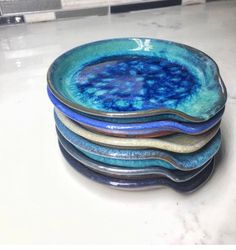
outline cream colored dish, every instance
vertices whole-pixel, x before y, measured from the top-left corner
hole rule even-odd
[[[196,151],[200,149],[205,145],[215,136],[219,129],[219,124],[215,126],[215,127],[208,131],[203,134],[197,135],[193,135],[177,134],[164,137],[160,138],[141,138],[137,139],[133,138],[120,138],[98,134],[88,131],[80,126],[80,125],[71,120],[62,113],[57,109],[55,109],[56,114],[62,123],[69,129],[75,133],[87,139],[96,143],[106,145],[111,147],[134,148],[156,148],[169,151],[180,153],[190,153]]]

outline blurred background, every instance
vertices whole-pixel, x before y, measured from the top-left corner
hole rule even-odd
[[[148,9],[165,7],[179,5],[186,5],[203,3],[211,1],[218,1],[216,0],[151,0],[153,1],[145,0],[0,0],[0,25],[15,24],[25,22],[33,22],[46,21],[58,19],[62,18],[77,17],[95,15],[107,15],[115,13],[119,13],[131,11]]]

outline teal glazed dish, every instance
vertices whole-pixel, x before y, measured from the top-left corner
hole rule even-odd
[[[58,139],[61,145],[65,150],[68,153],[75,159],[90,169],[101,174],[117,178],[130,179],[141,179],[153,177],[165,177],[170,179],[176,182],[184,182],[190,180],[199,174],[208,166],[211,161],[210,160],[205,164],[201,167],[190,171],[172,170],[166,168],[160,167],[134,168],[123,167],[119,167],[112,165],[104,164],[100,162],[94,160],[90,158],[83,154],[70,143],[62,136],[58,132]]]
[[[50,67],[47,75],[48,81],[48,85],[53,94],[63,103],[73,109],[83,113],[100,117],[121,118],[128,118],[149,117],[161,114],[173,114],[192,122],[200,122],[205,121],[213,117],[224,107],[227,96],[225,87],[221,79],[217,65],[211,58],[204,53],[198,50],[188,46],[168,41],[145,38],[124,38],[120,39],[103,40],[80,46],[69,51],[57,58]]]
[[[107,164],[116,166],[132,168],[161,167],[169,169],[178,169],[183,171],[187,171],[199,168],[209,161],[218,151],[220,147],[221,143],[221,139],[220,130],[217,134],[208,144],[199,150],[193,153],[185,154],[179,153],[175,153],[157,149],[124,149],[112,148],[105,146],[99,145],[87,140],[68,129],[60,120],[55,113],[55,119],[57,130],[59,137],[63,137],[75,147],[82,153],[91,159],[95,160],[99,162]]]

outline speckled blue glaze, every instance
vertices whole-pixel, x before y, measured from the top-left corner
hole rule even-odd
[[[165,177],[170,179],[176,182],[182,182],[187,181],[191,179],[197,175],[202,171],[210,164],[211,160],[210,160],[201,167],[190,171],[185,171],[174,169],[169,169],[157,166],[155,167],[136,168],[122,167],[118,166],[110,165],[96,161],[88,157],[82,153],[69,142],[58,132],[58,139],[60,143],[63,147],[71,156],[84,165],[94,171],[105,175],[123,179],[141,179],[153,177]]]
[[[62,103],[51,93],[48,88],[48,94],[50,98],[53,103],[57,108],[71,119],[82,124],[88,125],[97,129],[101,129],[101,131],[107,131],[107,132],[111,131],[115,134],[126,134],[130,136],[135,135],[135,136],[155,133],[156,132],[169,131],[180,132],[188,134],[199,134],[204,132],[208,130],[218,123],[223,115],[224,109],[219,112],[218,114],[211,119],[205,122],[199,123],[184,123],[173,121],[158,121],[142,123],[135,123],[119,124],[97,120],[87,117],[77,113]]]
[[[211,162],[206,168],[193,178],[191,180],[184,182],[174,182],[168,178],[162,177],[154,177],[142,179],[121,179],[113,177],[109,177],[95,172],[93,171],[76,160],[68,153],[59,142],[60,149],[63,155],[69,164],[81,174],[86,177],[96,182],[110,186],[114,188],[121,189],[145,189],[163,186],[169,187],[179,192],[192,192],[196,190],[204,184],[210,177],[214,170],[214,158]]]
[[[221,139],[220,132],[205,146],[201,149],[193,153],[186,154],[182,154],[164,151],[165,150],[153,150],[145,149],[141,150],[133,149],[119,149],[111,148],[93,143],[83,138],[71,131],[57,118],[56,114],[54,114],[56,125],[58,130],[63,137],[88,157],[100,162],[106,163],[107,164],[125,167],[131,167],[138,168],[143,167],[158,166],[170,169],[190,170],[198,168],[205,164],[206,162],[216,154],[219,149],[221,143]]]
[[[48,80],[49,86],[55,95],[62,101],[71,107],[85,113],[99,116],[122,117],[126,116],[139,117],[153,113],[158,112],[166,113],[167,110],[180,113],[199,120],[207,120],[214,116],[217,112],[223,108],[226,100],[226,93],[225,88],[222,82],[216,65],[213,60],[203,53],[187,46],[167,41],[143,38],[126,38],[120,39],[105,40],[84,45],[71,50],[64,54],[55,61],[50,68],[48,74]]]

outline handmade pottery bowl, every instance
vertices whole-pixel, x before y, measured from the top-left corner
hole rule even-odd
[[[145,38],[122,38],[95,42],[75,48],[58,57],[50,67],[48,73],[48,86],[56,97],[62,102],[73,109],[88,114],[102,117],[123,118],[142,117],[160,114],[175,114],[188,120],[194,122],[205,121],[216,115],[224,106],[227,97],[225,87],[221,79],[217,65],[211,58],[204,53],[188,46],[168,41]]]
[[[211,159],[201,167],[194,170],[188,171],[174,170],[170,170],[166,168],[156,166],[156,167],[139,168],[119,167],[112,165],[105,164],[91,159],[77,149],[62,136],[58,133],[58,138],[61,145],[73,158],[80,162],[85,166],[94,171],[105,175],[117,178],[130,179],[141,179],[155,177],[165,177],[170,179],[176,182],[181,182],[188,181],[197,175],[207,167],[211,161]]]
[[[118,189],[134,190],[147,189],[151,189],[161,187],[169,187],[173,189],[178,192],[189,193],[195,191],[205,183],[211,176],[213,172],[215,167],[214,162],[214,157],[209,165],[205,168],[197,175],[188,181],[184,182],[175,182],[168,178],[164,177],[154,177],[142,179],[121,179],[103,175],[91,170],[75,159],[62,147],[59,142],[60,149],[67,162],[81,174],[90,179],[101,184],[104,184],[113,188]]]
[[[199,123],[186,123],[174,121],[166,120],[160,121],[156,121],[144,123],[134,123],[120,124],[102,121],[96,120],[79,114],[72,110],[68,113],[68,107],[62,108],[66,105],[61,104],[57,105],[59,101],[52,100],[55,99],[50,92],[49,96],[57,108],[58,112],[60,111],[66,115],[71,119],[75,121],[87,129],[94,132],[120,137],[158,137],[170,134],[177,133],[181,133],[193,135],[203,133],[215,126],[218,122],[219,123],[224,112],[224,108],[215,116],[209,120],[205,122]]]
[[[221,139],[220,130],[217,134],[208,144],[199,150],[193,153],[185,154],[175,153],[157,149],[120,149],[112,148],[96,144],[90,141],[83,138],[71,131],[56,117],[55,117],[58,135],[60,138],[63,137],[85,155],[90,158],[102,163],[123,167],[133,168],[138,169],[138,168],[157,167],[161,167],[169,169],[177,169],[185,171],[193,170],[202,166],[207,162],[216,154],[220,147]]]
[[[84,138],[99,144],[108,145],[109,147],[130,148],[156,148],[174,152],[183,153],[190,153],[198,150],[208,143],[216,134],[219,129],[219,125],[217,125],[210,130],[200,135],[188,135],[182,134],[172,135],[164,137],[158,138],[121,138],[102,135],[91,132],[86,130],[71,120],[60,112],[56,111],[55,115],[67,128],[80,136],[84,137]]]

